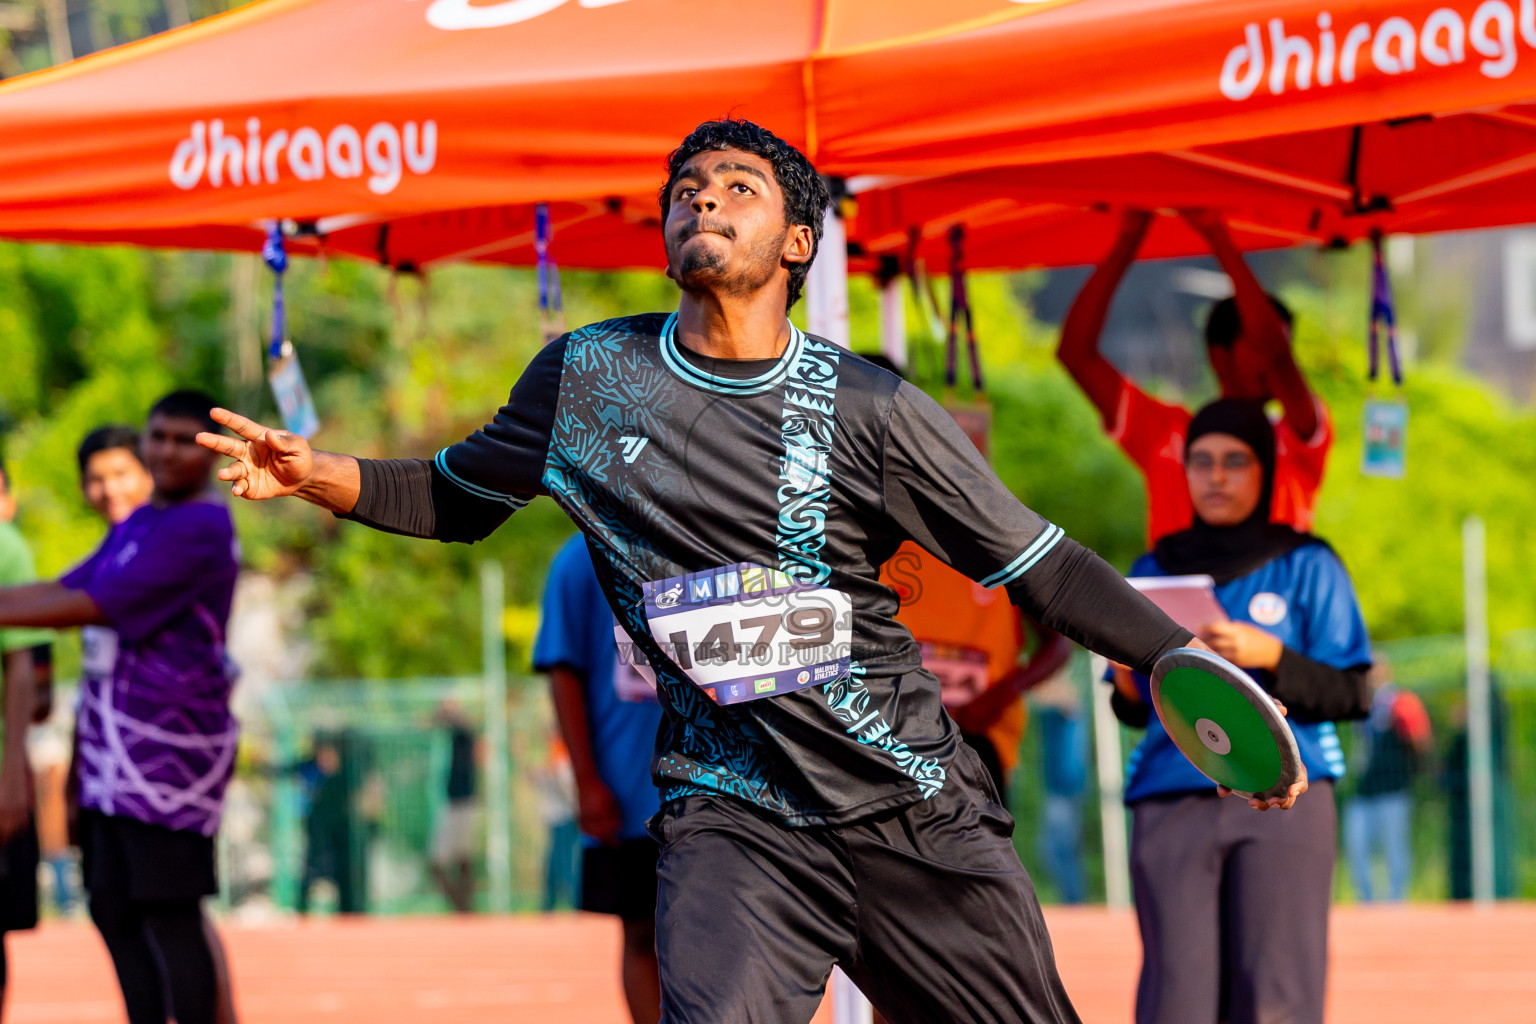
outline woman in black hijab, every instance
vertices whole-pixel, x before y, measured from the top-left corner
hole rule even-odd
[[[1148,731],[1129,763],[1125,802],[1133,809],[1132,877],[1145,954],[1136,1007],[1136,1024],[1198,1024],[1321,1023],[1326,977],[1327,922],[1336,842],[1333,784],[1345,769],[1333,720],[1364,717],[1369,708],[1369,642],[1349,577],[1334,552],[1322,540],[1269,521],[1276,449],[1273,430],[1260,404],[1224,398],[1205,407],[1192,419],[1185,443],[1185,468],[1196,519],[1190,528],[1164,538],[1132,568],[1135,576],[1209,575],[1228,620],[1203,624],[1197,633],[1219,654],[1238,665],[1286,706],[1311,786],[1287,816],[1255,813],[1240,802],[1218,799],[1214,785],[1179,752],[1149,708],[1149,682],[1124,672],[1117,678],[1114,704],[1123,721]]]

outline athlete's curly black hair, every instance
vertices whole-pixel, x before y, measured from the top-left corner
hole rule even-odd
[[[811,259],[791,266],[787,304],[792,307],[798,299],[823,235],[823,218],[830,199],[828,188],[809,160],[798,150],[761,126],[743,119],[726,118],[705,122],[696,127],[669,156],[667,181],[658,194],[664,223],[670,209],[672,188],[683,166],[693,157],[702,152],[725,150],[738,150],[761,157],[772,165],[775,178],[784,194],[786,224],[810,226],[813,238]]]

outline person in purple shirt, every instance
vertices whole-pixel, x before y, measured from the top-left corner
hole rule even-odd
[[[233,678],[223,644],[238,568],[236,541],[228,509],[207,491],[215,456],[195,443],[197,432],[218,429],[210,415],[214,400],[198,392],[178,391],[155,403],[145,429],[141,455],[156,485],[150,501],[115,526],[93,556],[57,581],[0,589],[0,625],[104,626],[84,652],[77,729],[79,828],[90,913],[113,959],[131,1024],[215,1024],[218,1000],[214,957],[204,930],[202,898],[217,891],[214,842],[236,753],[238,727],[228,707]]]

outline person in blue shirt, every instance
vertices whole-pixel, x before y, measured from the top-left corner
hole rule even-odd
[[[1144,957],[1136,1004],[1136,1024],[1256,1024],[1261,1021],[1320,1024],[1324,1013],[1328,920],[1336,844],[1334,783],[1345,771],[1334,720],[1364,718],[1370,705],[1368,636],[1349,576],[1333,550],[1318,538],[1269,521],[1276,452],[1273,430],[1259,403],[1223,399],[1206,406],[1192,420],[1186,442],[1185,471],[1196,515],[1193,527],[1166,537],[1133,565],[1132,576],[1210,575],[1229,621],[1208,623],[1197,632],[1217,653],[1245,669],[1286,709],[1311,786],[1288,816],[1257,814],[1235,801],[1218,799],[1217,787],[1178,751],[1150,707],[1149,680],[1117,669],[1113,704],[1121,720],[1148,731],[1127,766],[1126,800],[1133,814],[1131,871]]]
[[[601,589],[585,539],[577,533],[559,550],[551,566],[544,590],[542,619],[532,658],[536,669],[548,674],[555,711],[577,782],[579,825],[583,840],[581,910],[619,916],[623,926],[622,982],[634,1024],[656,1024],[660,1015],[659,972],[655,941],[658,843],[648,834],[646,823],[661,806],[650,768],[663,713],[653,687],[628,659],[619,659],[613,615]]]
[[[1076,688],[1064,670],[1031,694],[1032,716],[1039,730],[1041,779],[1045,793],[1036,847],[1042,863],[1055,884],[1062,903],[1081,904],[1087,899],[1082,847],[1082,799],[1087,784],[1088,748],[1086,727]]]

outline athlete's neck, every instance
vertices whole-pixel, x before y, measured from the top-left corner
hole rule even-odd
[[[748,296],[724,296],[683,292],[679,307],[675,339],[684,347],[703,356],[720,359],[776,359],[782,355],[790,339],[790,327],[785,311],[785,293],[782,288],[767,288]]]

